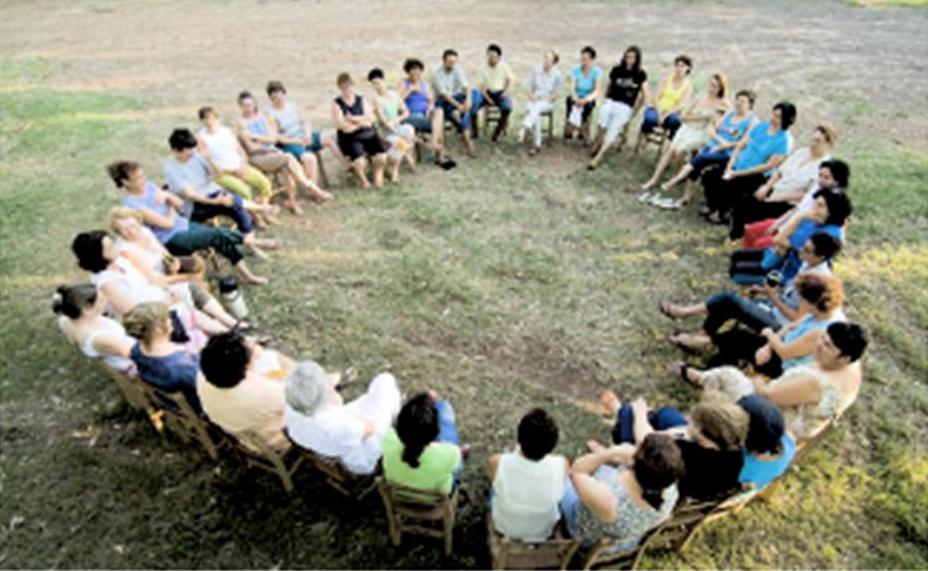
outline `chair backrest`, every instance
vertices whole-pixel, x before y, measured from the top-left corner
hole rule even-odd
[[[835,415],[828,419],[812,437],[797,442],[797,449],[791,464],[795,465],[813,448],[819,444],[833,431],[837,424],[839,416]]]
[[[96,367],[113,380],[123,395],[127,402],[133,409],[146,411],[150,408],[150,404],[140,387],[141,381],[114,369],[101,360],[96,359],[94,360]]]
[[[450,557],[453,550],[453,531],[460,488],[456,488],[450,496],[442,492],[421,490],[389,482],[382,476],[377,478],[377,486],[384,504],[391,542],[396,546],[400,545],[402,532],[444,539],[444,553]]]
[[[336,458],[332,458],[321,455],[309,449],[302,447],[290,438],[289,434],[285,429],[284,432],[291,443],[313,467],[324,475],[328,484],[347,497],[360,500],[373,490],[377,486],[376,478],[380,468],[378,463],[378,469],[371,475],[359,475],[350,471]]]
[[[677,504],[670,518],[655,530],[653,534],[649,536],[647,542],[641,541],[642,548],[661,547],[668,546],[678,552],[684,551],[689,542],[703,523],[710,517],[716,517],[733,512],[740,504],[738,498],[754,489],[752,485],[745,485],[728,494],[709,499],[701,499],[683,498]]]
[[[556,533],[554,537],[542,542],[525,542],[509,538],[497,531],[490,511],[487,511],[487,528],[488,544],[494,569],[567,569],[570,563],[581,544],[581,540],[562,537],[561,533]]]
[[[263,438],[251,431],[245,431],[230,436],[239,451],[245,458],[248,464],[278,475],[285,489],[289,494],[293,489],[292,476],[303,462],[303,457],[300,453],[292,455],[293,459],[288,462],[288,451],[278,451],[267,444]]]
[[[180,392],[168,393],[141,382],[144,391],[148,396],[150,402],[162,412],[161,418],[166,428],[185,443],[193,441],[202,446],[211,459],[219,460],[219,450],[225,440],[210,430],[210,424],[205,419],[195,412],[184,394]]]
[[[611,569],[636,569],[650,541],[660,530],[662,526],[658,526],[643,536],[636,546],[624,549],[615,540],[601,539],[597,541],[584,557],[582,568],[586,570],[604,567]]]

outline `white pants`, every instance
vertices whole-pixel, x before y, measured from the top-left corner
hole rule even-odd
[[[609,146],[615,142],[625,125],[631,118],[632,112],[632,108],[626,104],[609,99],[604,99],[599,115],[598,122],[599,127],[605,129],[604,143]]]
[[[532,131],[533,135],[534,146],[540,147],[542,143],[542,125],[541,117],[542,113],[553,111],[553,104],[548,100],[536,100],[528,103],[525,116],[522,125],[523,127]]]
[[[406,124],[402,124],[397,127],[396,131],[389,133],[385,138],[390,145],[388,153],[389,157],[395,160],[402,159],[406,152],[415,143],[415,129],[410,125]]]

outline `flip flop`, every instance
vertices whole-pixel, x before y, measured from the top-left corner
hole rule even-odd
[[[675,332],[668,336],[666,339],[670,344],[676,347],[686,354],[693,355],[698,354],[698,351],[684,344],[678,340],[673,338],[683,333],[679,331],[675,331]]]
[[[660,312],[667,317],[677,322],[680,318],[677,316],[672,314],[669,309],[670,303],[666,301],[662,301],[664,302],[659,303],[658,307]]]

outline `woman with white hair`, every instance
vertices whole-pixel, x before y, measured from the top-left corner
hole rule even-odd
[[[382,373],[373,379],[364,395],[345,405],[337,389],[340,381],[339,375],[329,375],[315,362],[303,361],[291,372],[287,380],[284,420],[290,439],[300,446],[327,457],[336,458],[352,473],[364,475],[374,473],[382,453],[382,439],[391,426],[401,407],[401,397],[395,377],[388,373]]]

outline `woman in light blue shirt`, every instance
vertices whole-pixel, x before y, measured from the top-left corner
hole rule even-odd
[[[596,57],[596,50],[590,46],[585,46],[580,53],[580,63],[572,68],[567,78],[568,90],[568,96],[566,100],[566,111],[564,129],[564,136],[565,140],[573,138],[575,131],[579,130],[581,140],[589,141],[589,119],[595,107],[602,83],[602,69],[594,64]],[[576,113],[580,113],[580,122],[571,120]],[[580,109],[575,112],[574,107]]]

